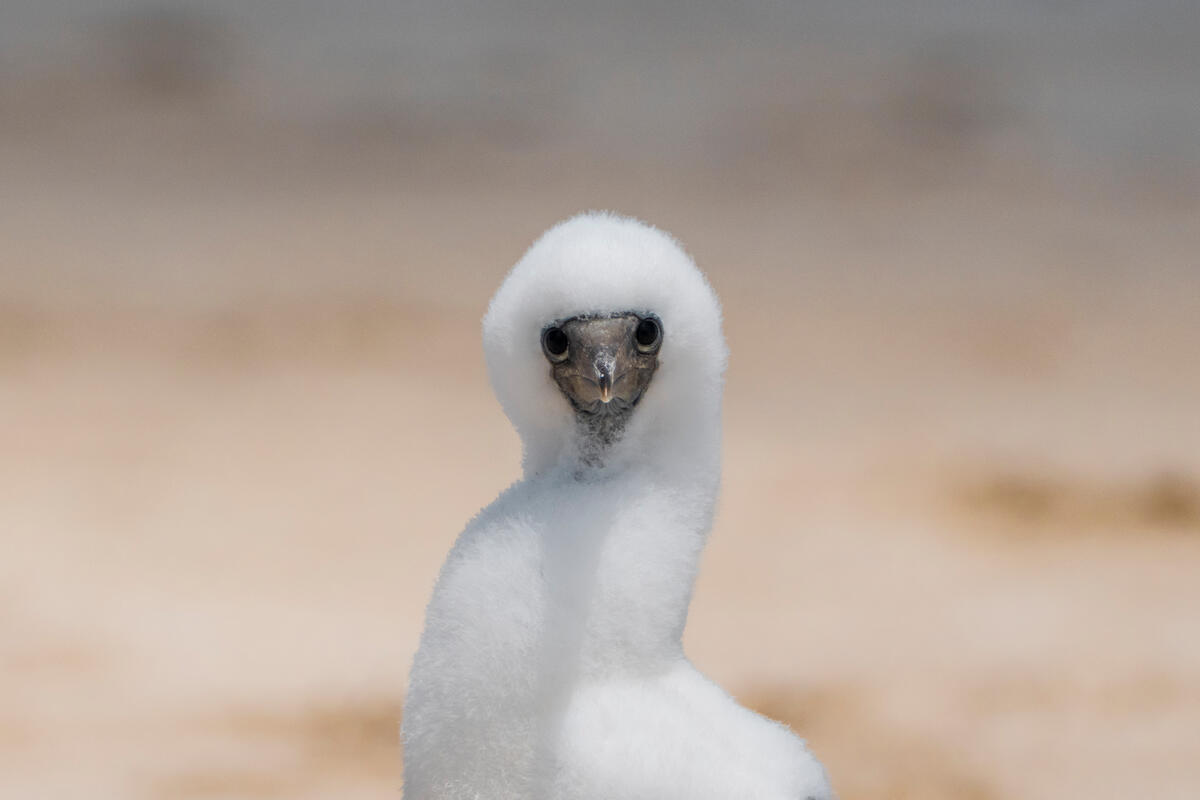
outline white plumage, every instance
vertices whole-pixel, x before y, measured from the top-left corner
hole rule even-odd
[[[446,560],[429,605],[424,633],[411,673],[404,718],[405,800],[731,800],[824,800],[832,796],[823,768],[787,728],[743,708],[691,666],[682,651],[681,640],[700,554],[710,527],[719,483],[721,393],[726,356],[718,300],[702,275],[673,238],[636,220],[592,212],[559,224],[542,236],[515,266],[498,291],[483,321],[484,347],[493,388],[522,439],[524,476],[468,524]],[[580,420],[586,416],[552,375],[543,333],[567,319],[606,319],[618,315],[661,322],[660,350],[638,357],[658,359],[644,394],[634,396],[618,433],[597,446]]]

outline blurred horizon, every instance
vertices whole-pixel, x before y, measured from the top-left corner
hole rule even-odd
[[[423,124],[444,130],[488,125],[475,133],[500,144],[584,140],[585,145],[607,144],[624,156],[629,148],[648,148],[645,157],[679,159],[727,155],[723,139],[736,132],[722,116],[732,108],[754,117],[819,99],[879,114],[895,92],[928,92],[930,120],[907,120],[958,128],[943,133],[987,135],[1010,127],[1046,155],[1092,168],[1115,163],[1143,169],[1163,162],[1195,170],[1200,164],[1200,110],[1195,37],[1200,30],[1200,8],[1177,0],[1061,4],[933,0],[741,4],[668,2],[605,4],[535,2],[399,4],[352,0],[333,9],[322,3],[59,1],[16,0],[6,4],[0,36],[6,83],[52,80],[71,68],[88,68],[82,79],[128,81],[130,88],[182,97],[207,93],[241,101],[238,112],[280,124],[315,124],[357,114],[420,136]],[[831,96],[829,83],[849,87]]]

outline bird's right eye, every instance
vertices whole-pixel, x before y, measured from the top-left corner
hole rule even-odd
[[[542,333],[542,345],[547,358],[555,364],[566,359],[569,347],[569,339],[561,327],[551,326]]]

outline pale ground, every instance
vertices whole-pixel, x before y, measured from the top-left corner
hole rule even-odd
[[[649,217],[684,238],[725,298],[730,346],[724,494],[686,633],[692,660],[749,704],[790,721],[825,761],[843,798],[1190,799],[1200,795],[1200,275],[1196,204],[1155,200],[1106,186],[1069,192],[1036,174],[982,168],[944,184],[920,174],[867,186],[806,166],[825,189],[797,186],[769,169],[696,179],[664,169],[571,170],[569,157],[514,155],[483,169],[467,160],[408,161],[366,178],[296,176],[237,151],[180,166],[173,154],[145,156],[136,141],[100,152],[65,143],[52,162],[31,160],[25,144],[5,149],[6,190],[0,360],[0,796],[15,798],[396,798],[400,772],[396,735],[407,671],[438,564],[465,521],[518,474],[518,445],[485,383],[477,321],[500,276],[542,226],[584,206],[610,206]]]

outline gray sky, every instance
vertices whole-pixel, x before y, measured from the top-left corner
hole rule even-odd
[[[1029,0],[894,0],[724,3],[676,1],[606,3],[446,1],[419,4],[380,0],[238,2],[234,0],[170,0],[153,4],[124,0],[6,0],[0,12],[0,78],[18,79],[70,60],[113,21],[150,10],[175,12],[216,24],[230,43],[229,69],[234,80],[260,95],[262,108],[281,114],[323,114],[331,109],[403,106],[434,114],[532,113],[533,119],[578,129],[610,124],[628,132],[628,147],[660,138],[661,133],[699,129],[723,113],[737,113],[748,97],[787,106],[806,103],[811,96],[841,92],[854,103],[853,91],[926,63],[951,75],[961,70],[986,74],[988,90],[1027,133],[1062,157],[1118,164],[1148,162],[1200,166],[1200,5],[1192,0],[1095,0],[1088,2]]]

